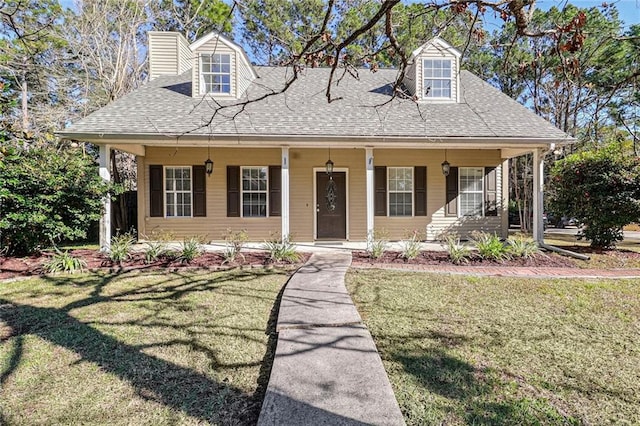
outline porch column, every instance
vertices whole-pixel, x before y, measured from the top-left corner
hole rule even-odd
[[[503,159],[502,164],[501,174],[502,178],[502,193],[500,207],[501,222],[502,232],[502,237],[506,239],[508,237],[509,227],[509,213],[508,209],[509,205],[509,165],[510,159],[506,158],[508,159]]]
[[[544,158],[543,151],[539,149],[533,150],[533,237],[536,242],[542,243],[544,238],[543,207],[544,172]]]
[[[366,206],[367,228],[367,246],[373,241],[374,235],[374,198],[375,194],[374,183],[374,165],[373,148],[365,148],[366,174]]]
[[[281,232],[282,240],[288,240],[290,232],[289,225],[289,147],[282,147],[281,176]]]
[[[102,199],[103,211],[100,221],[100,250],[107,253],[110,249],[111,231],[111,202],[110,195],[108,195]],[[102,179],[108,182],[111,180],[110,170],[109,166],[110,162],[110,147],[107,145],[99,145],[99,174]]]

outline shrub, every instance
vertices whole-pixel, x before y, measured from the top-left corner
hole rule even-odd
[[[457,265],[464,263],[468,263],[471,255],[471,250],[465,245],[461,244],[460,239],[453,235],[447,235],[444,240],[445,246],[449,257],[452,262]]]
[[[378,230],[374,230],[370,240],[368,243],[367,252],[369,256],[374,259],[378,259],[382,257],[387,250],[388,238],[388,233],[383,229]]]
[[[192,237],[183,240],[178,257],[179,260],[184,263],[191,263],[195,259],[201,255],[203,251],[202,244],[202,239],[197,237]]]
[[[146,263],[152,263],[158,260],[163,257],[167,256],[169,252],[167,245],[164,241],[148,241],[145,248],[144,253]]]
[[[273,234],[270,239],[263,244],[263,249],[269,253],[269,259],[273,262],[284,262],[294,263],[300,260],[300,256],[295,249],[295,245],[290,238],[280,238],[278,234]]]
[[[235,261],[238,256],[242,257],[243,261],[245,260],[244,256],[241,252],[245,244],[249,240],[248,234],[246,230],[234,231],[228,228],[224,236],[225,244],[225,248],[223,252],[224,261],[223,263],[231,262]]]
[[[503,243],[497,235],[484,232],[473,231],[472,234],[472,240],[478,252],[479,256],[483,259],[500,261],[509,257],[509,252],[507,247]]]
[[[0,156],[0,248],[6,248],[8,254],[30,254],[63,240],[72,241],[86,238],[92,223],[101,218],[102,206],[102,199],[110,190],[114,195],[115,189],[101,179],[94,158],[67,144],[46,143],[39,141],[21,141],[11,146],[5,145]]]
[[[51,258],[42,265],[45,272],[50,273],[64,272],[71,273],[83,270],[87,265],[86,261],[83,259],[75,257],[68,251],[61,252],[56,246],[55,252]]]
[[[536,242],[529,238],[524,235],[520,235],[516,236],[510,236],[507,240],[507,244],[509,252],[512,256],[517,257],[528,259],[533,257],[540,252],[540,250]]]
[[[112,237],[111,242],[111,246],[107,256],[111,262],[116,264],[120,264],[124,261],[129,259],[131,254],[132,247],[135,241],[134,237],[129,233],[124,233]]]
[[[411,260],[416,258],[420,254],[421,239],[419,231],[415,230],[408,233],[407,238],[401,241],[401,252],[400,257],[406,260]]]
[[[599,248],[615,247],[616,242],[623,239],[623,226],[640,220],[640,159],[634,155],[629,155],[619,143],[610,143],[603,147],[570,155],[564,159],[557,161],[551,171],[549,199],[552,210],[577,219],[584,226],[579,235],[591,242],[591,246]]]

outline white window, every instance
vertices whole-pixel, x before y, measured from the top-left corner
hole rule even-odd
[[[204,93],[214,93],[231,94],[231,58],[229,54],[206,54],[201,56],[201,70],[203,82],[203,86]]]
[[[451,69],[452,61],[449,59],[423,59],[423,68],[424,84],[423,89],[425,98],[442,98],[451,99],[451,94],[452,74]]]
[[[484,184],[484,170],[480,167],[459,167],[459,195],[460,209],[459,207],[460,216],[472,216],[479,217],[483,216]]]
[[[192,217],[192,197],[191,186],[192,172],[191,167],[165,167],[165,188],[166,210],[166,217]]]
[[[388,196],[389,210],[389,216],[412,216],[413,212],[413,167],[388,167],[388,182],[389,192]]]
[[[268,172],[268,167],[242,167],[242,217],[267,217],[267,212]]]

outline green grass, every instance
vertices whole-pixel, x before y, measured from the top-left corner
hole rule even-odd
[[[284,272],[239,271],[214,273],[206,272],[109,275],[86,274],[49,278],[38,278],[0,285],[0,424],[142,424],[155,425],[190,424],[254,424],[262,401],[275,348],[274,306],[287,276]]]
[[[481,278],[370,270],[352,270],[347,277],[347,284],[364,321],[373,335],[408,425],[508,424],[541,425],[574,424],[640,424],[640,283],[629,280],[608,281]]]

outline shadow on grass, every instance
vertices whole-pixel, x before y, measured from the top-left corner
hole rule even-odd
[[[261,274],[243,273],[239,274],[223,274],[213,279],[207,279],[197,276],[175,274],[151,285],[143,286],[113,294],[104,295],[105,288],[116,276],[110,275],[86,281],[81,287],[92,286],[91,292],[86,298],[74,301],[60,308],[39,307],[15,303],[0,298],[0,319],[10,331],[6,340],[11,339],[14,345],[7,366],[0,376],[0,384],[4,384],[7,379],[19,366],[23,350],[22,346],[23,336],[31,334],[82,356],[82,361],[94,363],[104,371],[114,374],[132,385],[141,398],[159,403],[203,421],[224,424],[256,424],[275,352],[275,322],[282,293],[281,291],[272,309],[266,332],[270,338],[262,361],[257,390],[252,396],[227,383],[220,383],[196,371],[144,353],[145,345],[132,345],[124,343],[69,315],[71,310],[105,302],[122,302],[150,300],[168,305],[179,303],[178,299],[189,293],[214,290],[226,281],[246,281],[255,279]],[[178,343],[190,344],[195,350],[207,352],[214,368],[221,365],[215,358],[215,351],[202,347],[195,340],[191,342],[182,341]],[[48,278],[59,285],[66,284],[72,285],[73,278]],[[248,297],[264,297],[254,294],[240,294],[242,289],[229,287],[229,291]],[[144,325],[145,318],[129,324]],[[237,329],[238,337],[245,338],[242,334],[243,329]]]
[[[578,420],[564,415],[546,399],[531,395],[518,394],[513,388],[506,392],[502,392],[508,384],[503,382],[499,373],[488,368],[478,368],[440,349],[435,349],[419,355],[409,355],[405,353],[394,353],[391,359],[401,364],[406,372],[415,377],[421,387],[430,392],[450,400],[451,404],[447,404],[449,413],[444,413],[448,417],[452,414],[461,419],[467,424],[486,425],[527,424],[564,424],[568,425],[579,424]]]

